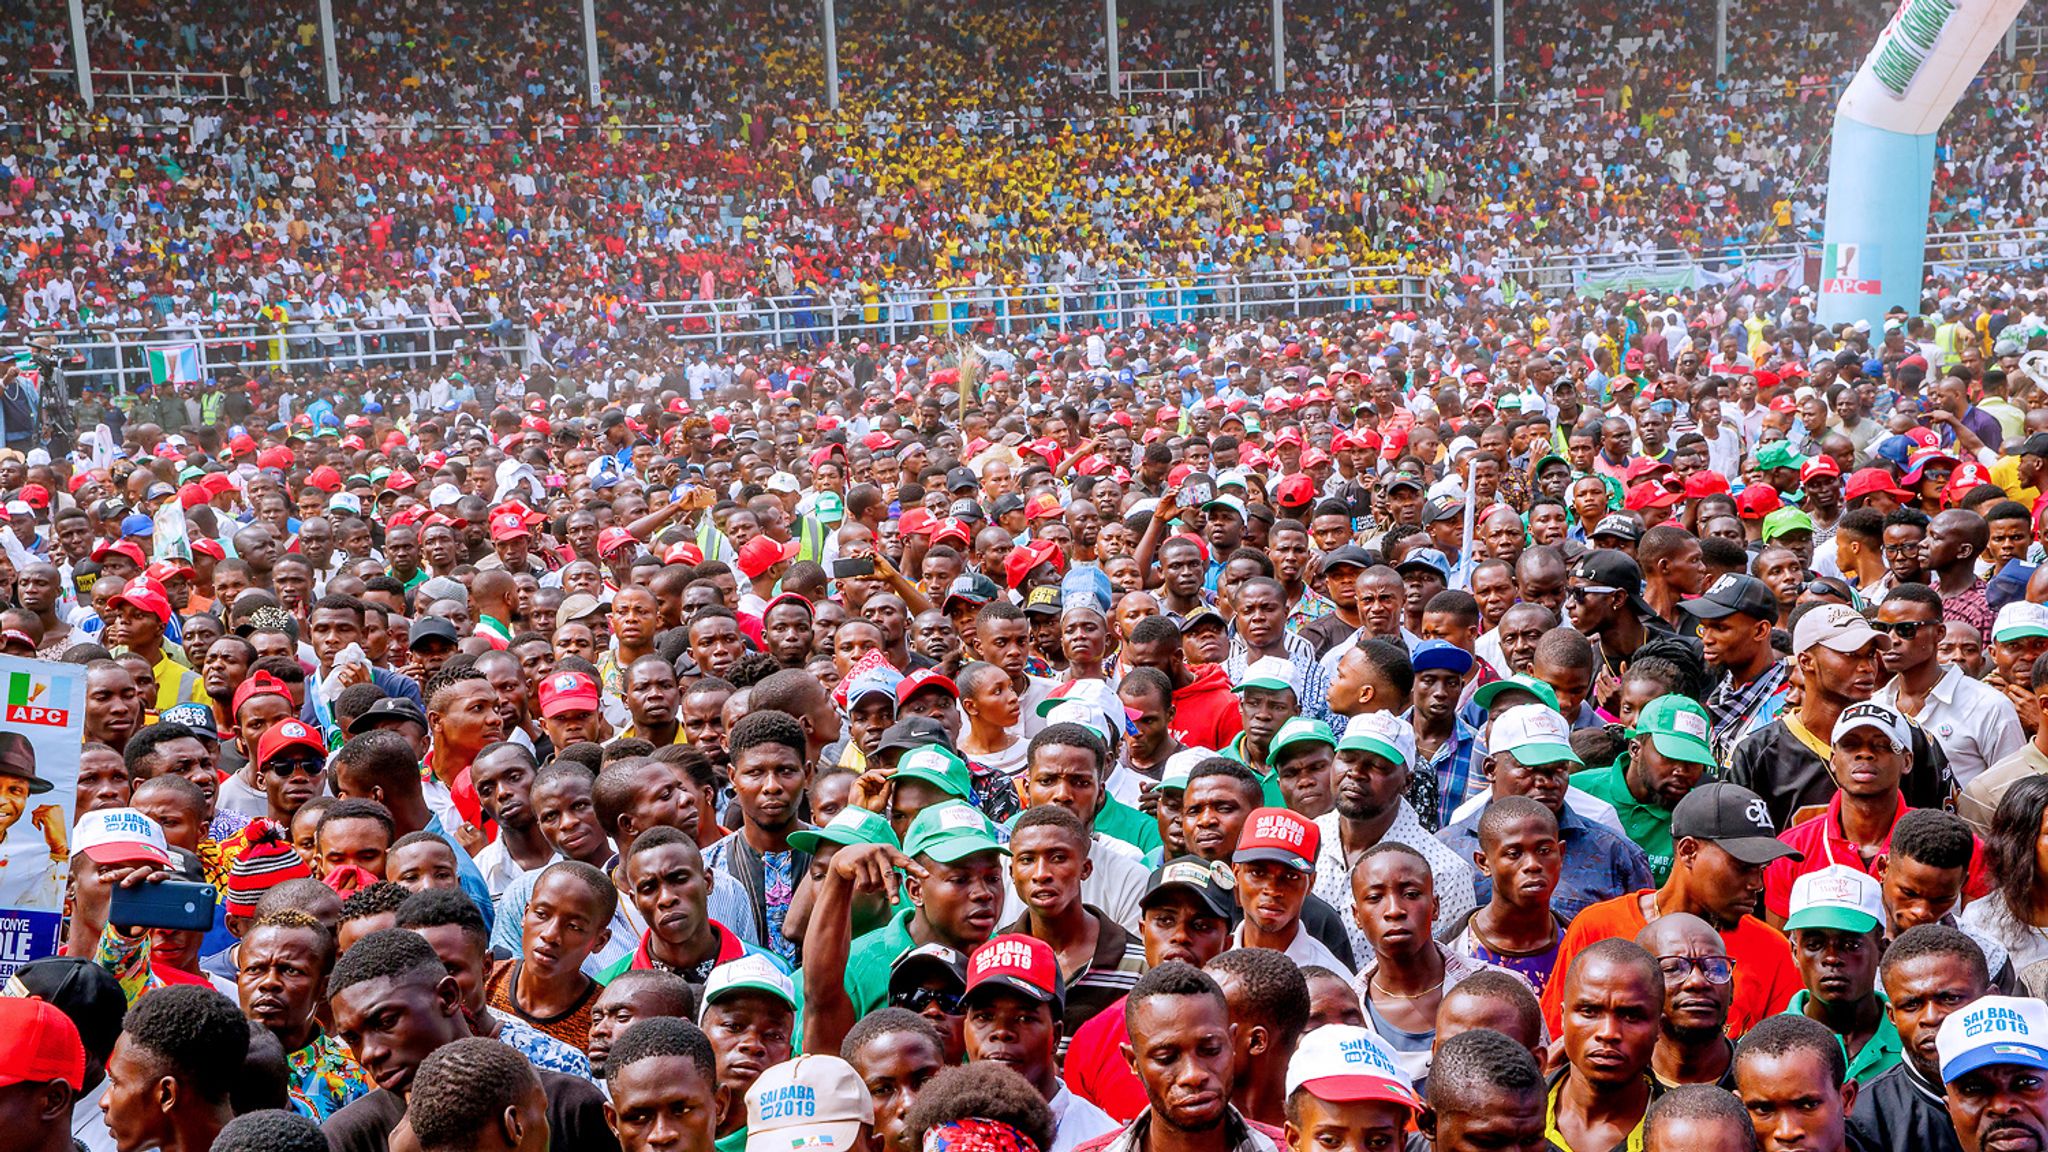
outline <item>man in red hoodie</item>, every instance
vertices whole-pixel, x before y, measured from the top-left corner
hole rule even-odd
[[[1174,686],[1171,734],[1184,745],[1219,750],[1227,747],[1244,728],[1238,700],[1221,665],[1189,665],[1182,643],[1181,629],[1164,615],[1144,618],[1134,625],[1126,646],[1128,663],[1134,667],[1153,667],[1167,676]]]

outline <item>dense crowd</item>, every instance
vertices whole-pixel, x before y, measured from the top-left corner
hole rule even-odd
[[[54,8],[0,22],[9,146],[0,152],[0,335],[82,329],[81,341],[246,337],[253,353],[288,331],[307,335],[299,368],[426,343],[430,326],[473,346],[605,345],[609,325],[656,302],[695,302],[664,317],[681,335],[762,328],[768,299],[812,323],[1089,327],[1237,281],[1265,296],[1311,280],[1322,297],[1366,292],[1392,272],[1429,275],[1433,291],[1515,284],[1524,265],[1595,256],[1626,261],[1675,250],[1713,259],[1817,238],[1833,97],[1875,31],[1875,12],[1844,3],[1813,10],[1734,6],[1729,75],[1714,72],[1711,5],[1511,4],[1503,107],[1494,108],[1486,6],[1456,5],[1369,18],[1338,0],[1288,4],[1289,90],[1272,95],[1264,5],[1131,2],[1122,9],[1121,67],[1199,76],[1200,91],[1112,104],[1104,94],[1100,9],[1081,3],[1025,12],[940,4],[841,3],[842,110],[824,109],[817,5],[755,2],[674,9],[634,0],[600,6],[607,106],[585,106],[576,5],[493,6],[487,19],[459,0],[338,5],[345,104],[328,110],[312,11],[266,4],[130,4],[89,5],[88,34],[105,100],[89,113],[72,92],[68,25]],[[2029,228],[2042,193],[2031,56],[1995,60],[1947,134],[1933,207],[1939,225],[1961,229]],[[122,71],[227,75],[236,101],[124,99]],[[739,301],[713,322],[706,301]]]
[[[1988,279],[1875,325],[1819,326],[1798,294],[1564,299],[1529,305],[797,347],[680,361],[651,339],[621,361],[547,370],[423,364],[401,375],[288,380],[253,372],[130,398],[72,394],[82,363],[45,348],[0,372],[0,652],[83,666],[83,744],[71,827],[0,733],[0,892],[14,898],[53,868],[67,908],[60,953],[20,967],[0,997],[0,1150],[881,1152],[1310,1152],[1319,1149],[2027,1152],[2048,1139],[2048,392],[2029,368],[2048,347],[2048,290]],[[175,883],[217,898],[211,926],[153,923],[147,893]]]

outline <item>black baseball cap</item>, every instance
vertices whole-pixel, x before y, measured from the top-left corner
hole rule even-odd
[[[985,521],[986,516],[979,502],[969,497],[953,501],[948,510],[951,517],[979,525]]]
[[[884,730],[873,757],[877,759],[889,751],[905,752],[918,748],[936,744],[950,752],[954,751],[951,737],[940,722],[929,717],[912,714],[896,721]]]
[[[971,468],[963,465],[951,469],[946,476],[946,483],[948,491],[977,490],[980,485],[980,479]]]
[[[1453,498],[1443,498],[1427,503],[1422,512],[1422,517],[1425,523],[1437,523],[1464,516],[1465,506],[1463,501]]]
[[[1656,610],[1641,597],[1643,582],[1640,568],[1636,561],[1623,552],[1611,549],[1594,549],[1579,557],[1570,570],[1571,578],[1592,586],[1618,590],[1624,594],[1629,604],[1644,618],[1657,616]]]
[[[958,993],[965,994],[968,955],[941,944],[931,943],[909,950],[892,963],[888,986],[890,992],[920,984],[930,973],[940,973],[948,977]]]
[[[408,649],[417,649],[425,639],[441,639],[453,644],[459,641],[454,623],[442,617],[424,617],[413,622],[408,632]]]
[[[1617,513],[1612,513],[1601,518],[1589,534],[1590,537],[1611,536],[1633,543],[1640,540],[1642,533],[1641,525],[1632,517]]]
[[[348,734],[352,736],[374,729],[378,724],[396,721],[411,722],[419,725],[423,732],[430,730],[428,720],[420,706],[409,699],[401,697],[388,697],[377,702],[353,720],[348,729]]]
[[[994,503],[991,513],[998,518],[1016,512],[1024,511],[1026,504],[1024,498],[1014,493],[1008,493],[998,498]]]
[[[1802,861],[1804,854],[1778,839],[1766,802],[1755,792],[1733,783],[1715,782],[1698,785],[1677,804],[1672,813],[1671,830],[1674,840],[1690,838],[1712,842],[1746,865],[1762,866],[1784,857]]]
[[[2040,432],[2027,437],[2020,446],[2017,454],[2023,456],[2032,456],[2048,458],[2048,432]]]
[[[83,958],[54,956],[35,960],[17,969],[0,990],[0,995],[39,999],[46,1002],[70,1019],[79,1031],[84,1046],[95,1061],[105,1061],[120,1036],[128,1002],[117,979],[105,969]]]
[[[1775,622],[1778,616],[1777,601],[1769,586],[1759,579],[1745,574],[1724,573],[1702,595],[1680,601],[1679,608],[1691,616],[1701,619],[1720,619],[1737,613]]]
[[[1346,544],[1338,547],[1323,555],[1318,564],[1318,572],[1327,573],[1333,568],[1349,566],[1363,569],[1371,567],[1373,562],[1369,554],[1361,547]]]
[[[1422,481],[1411,473],[1397,471],[1387,476],[1381,483],[1380,487],[1383,492],[1391,491],[1397,488],[1411,488],[1417,491],[1422,491],[1426,488]]]
[[[1217,916],[1230,920],[1235,919],[1237,908],[1234,893],[1234,879],[1226,863],[1206,861],[1191,854],[1166,861],[1151,873],[1147,888],[1140,902],[1141,908],[1148,907],[1162,894],[1171,891],[1185,891],[1194,894],[1202,904]]]

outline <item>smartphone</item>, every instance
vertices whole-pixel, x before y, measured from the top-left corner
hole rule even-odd
[[[1179,502],[1182,507],[1191,507],[1198,508],[1210,499],[1210,490],[1208,485],[1199,483],[1185,486],[1181,494]]]
[[[111,899],[109,922],[117,927],[128,928],[144,927],[204,932],[211,929],[214,922],[215,889],[210,884],[185,881],[165,881],[157,883],[115,888]]]
[[[872,576],[875,571],[874,560],[870,557],[836,558],[832,564],[832,578],[837,579]]]

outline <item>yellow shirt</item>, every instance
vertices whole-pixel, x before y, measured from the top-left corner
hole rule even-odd
[[[1990,481],[2004,488],[2009,498],[2026,505],[2031,511],[2034,507],[2041,493],[2038,489],[2024,486],[2020,481],[2018,472],[2019,460],[2018,455],[2008,455],[1998,459],[1988,470]]]

